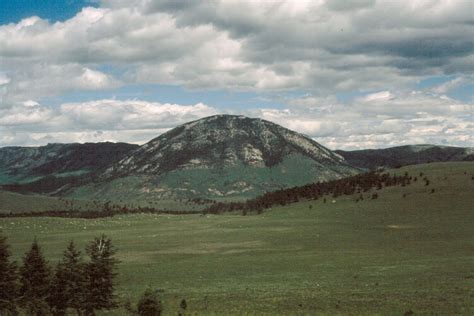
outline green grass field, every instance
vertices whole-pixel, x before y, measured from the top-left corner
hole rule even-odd
[[[37,195],[35,194],[27,195],[4,191],[0,191],[0,213],[20,213],[34,211],[32,212],[37,212],[62,209],[69,209],[69,202],[73,201],[75,207],[84,207],[89,204],[92,205],[89,201],[68,199],[62,199],[46,196]]]
[[[424,172],[431,182],[427,187],[422,180],[410,186],[383,188],[377,200],[366,199],[356,204],[354,195],[331,201],[307,201],[267,210],[261,215],[223,215],[211,216],[189,215],[133,215],[93,220],[50,218],[0,218],[0,229],[7,235],[16,259],[20,259],[36,236],[50,262],[56,263],[68,241],[74,239],[81,247],[94,236],[104,233],[111,237],[118,250],[117,256],[120,260],[117,293],[120,301],[135,300],[149,286],[161,290],[166,315],[177,314],[180,299],[186,298],[189,314],[208,315],[314,315],[360,314],[401,315],[410,310],[416,315],[470,315],[474,314],[474,173],[474,163],[438,163],[396,169],[401,173],[407,171],[414,175]],[[108,312],[112,315],[126,314],[123,309]]]
[[[68,211],[72,210],[77,211],[101,211],[104,207],[104,203],[109,200],[94,199],[96,200],[81,198],[73,198],[67,197],[61,198],[35,194],[21,194],[0,190],[0,214],[7,214],[11,213],[16,214],[23,213],[53,211]],[[189,200],[183,199],[173,199],[151,200],[147,199],[130,201],[125,198],[111,201],[114,205],[125,205],[130,208],[145,207],[151,207],[159,210],[176,211],[199,211],[210,205],[209,203],[196,204]]]

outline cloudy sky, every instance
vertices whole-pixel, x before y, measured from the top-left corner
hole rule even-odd
[[[429,143],[473,147],[474,0],[408,0],[387,1],[377,0],[247,1],[229,1],[75,0],[12,0],[0,2],[0,146],[21,145],[43,145],[53,142],[84,142],[117,141],[142,143],[183,122],[219,113],[241,114],[267,119],[310,136],[331,149],[375,148],[406,144]]]

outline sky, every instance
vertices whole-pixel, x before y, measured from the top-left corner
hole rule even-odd
[[[182,123],[216,114],[236,114],[266,119],[309,136],[331,149],[381,148],[411,144],[432,144],[473,147],[474,115],[474,0],[409,0],[385,1],[377,0],[243,1],[63,0],[0,0],[0,146],[37,146],[58,142],[127,142],[141,144]]]

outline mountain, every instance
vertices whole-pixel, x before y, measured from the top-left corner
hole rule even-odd
[[[0,188],[23,193],[31,192],[81,198],[93,198],[128,201],[148,201],[201,198],[220,199],[239,199],[253,197],[270,191],[348,176],[366,169],[381,167],[390,168],[413,164],[450,161],[474,161],[474,148],[465,148],[429,145],[414,145],[381,149],[333,152],[305,136],[268,121],[240,116],[216,115],[181,125],[141,146],[121,143],[51,144],[40,147],[0,147]]]
[[[344,157],[349,164],[355,167],[366,169],[373,169],[379,167],[384,167],[393,168],[407,165],[428,163],[433,162],[462,161],[474,161],[474,148],[466,148],[445,146],[429,145],[408,145],[382,149],[373,149],[350,151],[335,150],[335,152]]]
[[[64,144],[49,144],[45,146],[37,147],[6,147],[0,148],[0,184],[25,183],[36,181],[45,177],[66,177],[83,175],[97,172],[104,169],[117,161],[130,151],[135,149],[139,146],[123,143],[106,143]]]
[[[346,163],[343,157],[322,146],[310,138],[268,121],[241,116],[223,115],[216,115],[181,125],[165,133],[132,151],[97,177],[94,182],[67,192],[73,196],[97,196],[113,199],[119,198],[126,199],[168,198],[181,197],[190,198],[197,197],[214,198],[255,196],[265,192],[312,182],[339,178],[359,172]]]

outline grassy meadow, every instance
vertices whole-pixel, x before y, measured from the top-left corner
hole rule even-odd
[[[156,200],[144,199],[140,200],[136,199],[132,200],[128,200],[125,198],[115,200],[75,198],[67,197],[61,198],[35,194],[22,194],[5,191],[0,191],[0,214],[14,214],[43,212],[50,211],[103,211],[105,202],[110,201],[113,205],[126,206],[132,209],[140,207],[151,207],[159,210],[174,211],[185,211],[185,212],[200,211],[211,204],[203,202],[200,205],[186,199],[168,199]]]
[[[474,315],[474,162],[460,163],[437,163],[399,168],[395,172],[408,172],[414,176],[424,173],[431,182],[427,187],[421,179],[407,187],[391,187],[380,190],[378,199],[370,199],[371,192],[364,193],[365,200],[355,203],[356,195],[326,200],[306,201],[266,210],[262,215],[164,215],[140,214],[98,219],[28,218],[0,218],[0,228],[7,236],[15,257],[19,261],[36,236],[51,265],[56,263],[69,240],[77,242],[81,248],[94,237],[103,233],[111,237],[118,251],[117,258],[121,260],[117,282],[118,301],[124,302],[128,299],[135,301],[148,286],[160,290],[166,316],[178,313],[180,299],[186,298],[189,314],[208,315],[319,315],[358,314],[401,315],[410,310],[416,315]],[[125,310],[117,309],[104,314],[125,315]]]

